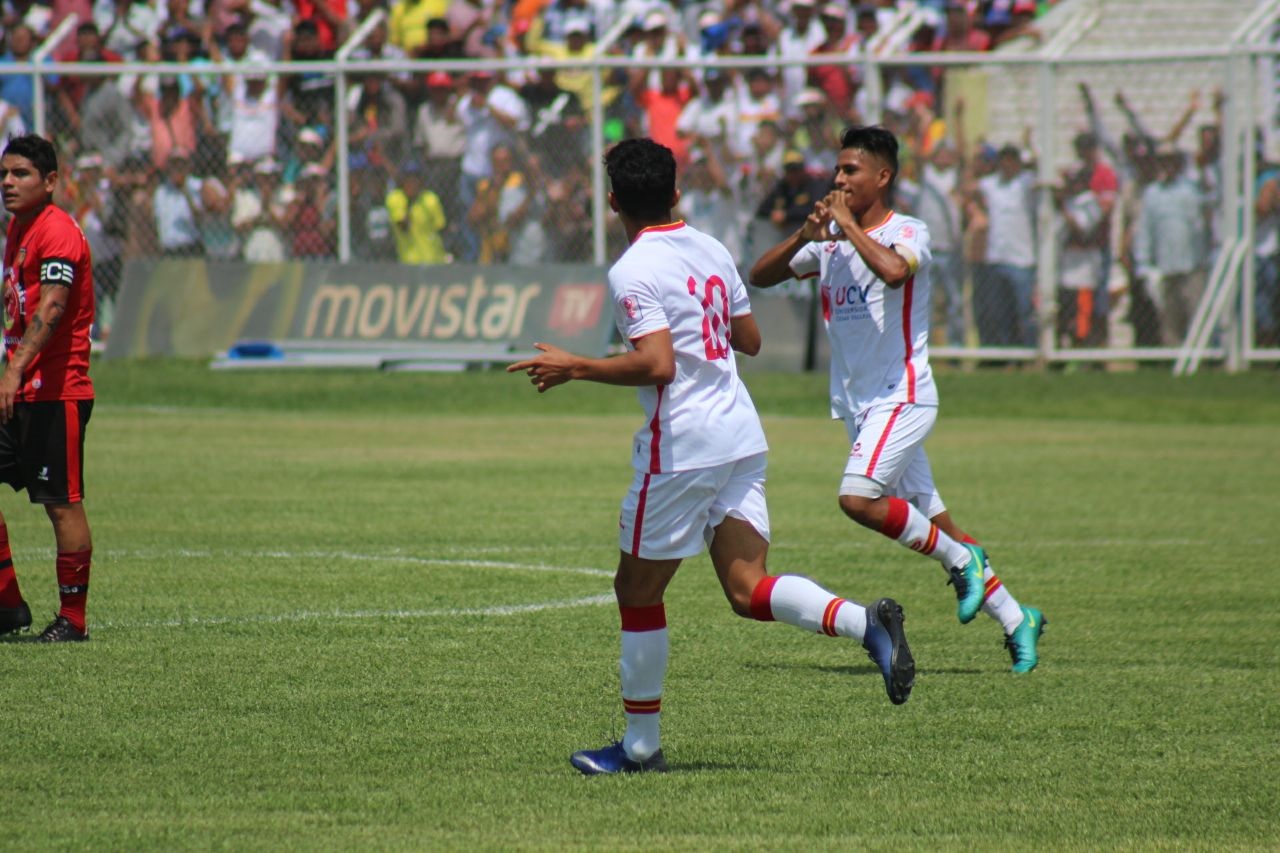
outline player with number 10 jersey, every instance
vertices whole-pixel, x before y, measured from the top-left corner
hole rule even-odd
[[[623,340],[630,343],[661,329],[669,329],[675,354],[676,376],[669,385],[641,386],[637,392],[645,413],[645,423],[636,433],[632,454],[636,470],[656,474],[710,467],[765,452],[768,446],[755,407],[744,384],[740,381],[729,339],[731,319],[752,313],[746,288],[728,251],[717,241],[680,220],[675,223],[645,228],[609,272],[609,285],[617,326]]]

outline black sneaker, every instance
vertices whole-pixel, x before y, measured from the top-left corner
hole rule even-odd
[[[0,608],[0,635],[18,632],[29,629],[32,623],[32,614],[27,604],[24,600],[17,608]]]
[[[87,631],[82,632],[74,627],[66,617],[58,615],[35,640],[39,642],[47,643],[62,642],[80,642],[89,640],[89,635]]]

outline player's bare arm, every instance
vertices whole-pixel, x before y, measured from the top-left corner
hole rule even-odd
[[[762,336],[753,315],[748,314],[738,317],[731,317],[730,322],[730,345],[736,351],[753,357],[759,353],[762,343]]]
[[[616,356],[604,358],[590,358],[574,354],[550,344],[535,342],[535,348],[541,351],[542,355],[508,366],[507,372],[525,372],[540,393],[573,380],[592,381],[607,384],[632,387],[669,384],[675,377],[675,355],[670,330],[662,329],[632,341],[635,349]]]
[[[749,274],[749,282],[754,286],[764,288],[770,287],[795,277],[789,263],[794,257],[807,243],[826,239],[829,233],[830,213],[824,201],[819,201],[800,229],[764,253],[753,266]]]
[[[66,308],[69,291],[64,282],[42,282],[42,294],[41,301],[18,346],[10,356],[0,380],[0,422],[7,423],[13,416],[15,398],[21,386],[23,374],[36,355],[46,344],[54,332]]]

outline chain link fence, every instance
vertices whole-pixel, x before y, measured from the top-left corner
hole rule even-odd
[[[1245,322],[1243,347],[1251,359],[1278,357],[1280,247],[1266,242],[1276,230],[1245,197],[1261,193],[1280,168],[1270,133],[1259,132],[1256,151],[1243,93],[1267,90],[1257,55],[1234,70],[1223,50],[1201,54],[1040,60],[1024,55],[943,55],[784,61],[775,57],[640,66],[616,57],[587,62],[381,62],[218,64],[37,65],[21,69],[43,94],[26,123],[56,140],[65,166],[59,201],[75,214],[92,243],[99,292],[109,307],[126,262],[165,256],[268,262],[290,259],[485,264],[603,263],[623,250],[625,237],[606,209],[599,155],[615,139],[646,133],[671,146],[682,166],[680,215],[722,240],[747,269],[759,254],[793,229],[828,189],[844,126],[881,121],[902,143],[895,207],[928,223],[933,241],[934,350],[943,358],[1086,360],[1174,357],[1188,337],[1224,246],[1251,242],[1239,266],[1245,293],[1218,315],[1206,351],[1225,358],[1227,323]],[[782,287],[793,298],[812,298],[808,285]],[[14,66],[0,66],[0,81],[15,76]]]

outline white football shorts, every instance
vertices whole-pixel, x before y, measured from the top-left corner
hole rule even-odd
[[[761,453],[743,459],[712,467],[665,474],[637,473],[622,503],[620,517],[620,550],[631,555],[654,560],[681,559],[697,555],[711,542],[715,529],[729,516],[750,523],[766,541],[770,538],[769,519],[765,495],[766,453]]]
[[[887,494],[907,500],[931,519],[946,509],[935,486],[924,443],[938,417],[937,407],[903,403],[888,403],[871,407],[855,418],[844,419],[851,446],[838,494],[875,498]]]

